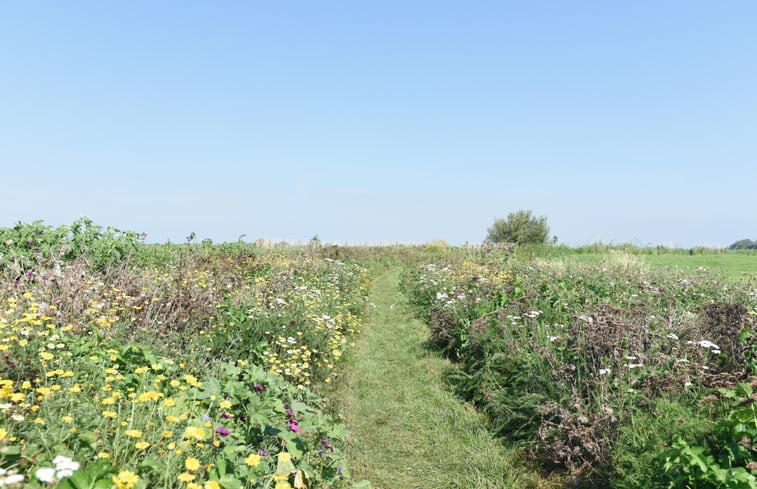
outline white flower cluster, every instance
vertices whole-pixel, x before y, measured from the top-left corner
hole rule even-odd
[[[50,483],[56,480],[72,476],[75,471],[79,469],[80,465],[79,462],[74,461],[70,458],[62,455],[58,455],[53,460],[54,468],[44,467],[38,469],[35,474],[36,478],[40,481],[46,483]]]
[[[0,487],[10,486],[13,485],[18,484],[24,481],[24,475],[13,472],[9,472],[7,469],[0,468]]]

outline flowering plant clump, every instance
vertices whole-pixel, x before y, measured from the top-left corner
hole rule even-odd
[[[403,288],[420,315],[430,323],[431,343],[458,363],[458,370],[447,377],[460,395],[476,403],[488,416],[496,433],[526,445],[532,455],[546,467],[560,468],[576,477],[596,481],[614,480],[615,487],[668,487],[664,474],[677,473],[669,465],[666,472],[664,448],[680,438],[703,439],[721,410],[712,407],[722,396],[707,397],[715,389],[756,381],[757,369],[754,327],[757,316],[757,292],[750,284],[732,283],[702,271],[692,274],[599,265],[497,260],[469,256],[447,256],[422,265],[404,275]],[[757,471],[755,451],[743,451],[733,462]]]
[[[50,248],[36,255],[33,248],[0,255],[0,485],[5,487],[120,488],[344,487],[350,479],[340,447],[347,433],[323,411],[316,390],[338,376],[338,364],[359,330],[369,276],[367,270],[354,263],[321,259],[306,253],[295,255],[207,245],[156,248],[134,245],[130,262],[122,254],[106,268],[89,264],[87,254],[60,259],[68,238],[47,236],[48,229],[36,226],[34,239]],[[29,273],[16,274],[20,252]],[[332,449],[324,450],[324,439]]]

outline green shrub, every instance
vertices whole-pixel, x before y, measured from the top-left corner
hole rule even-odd
[[[549,232],[549,228],[545,216],[537,217],[532,216],[531,211],[521,210],[513,213],[509,213],[506,219],[496,219],[490,228],[488,228],[487,241],[493,243],[513,243],[518,245],[527,244],[547,243]]]

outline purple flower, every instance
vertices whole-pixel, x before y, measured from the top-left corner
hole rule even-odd
[[[218,427],[215,431],[220,435],[222,436],[226,436],[230,434],[230,431],[227,429],[222,427]]]
[[[230,413],[224,412],[222,415],[222,416],[224,419],[228,419],[234,416]]]
[[[269,452],[266,450],[260,450],[259,453],[260,456],[265,457],[269,456]]]
[[[299,428],[297,420],[291,420],[288,426],[290,430],[296,433],[300,431],[300,426]]]
[[[261,393],[265,391],[265,388],[260,384],[259,384],[254,387],[254,388],[257,392]]]

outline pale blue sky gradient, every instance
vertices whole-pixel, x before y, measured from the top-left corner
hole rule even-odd
[[[150,241],[182,241],[189,232],[218,241],[257,238],[350,241],[420,242],[440,238],[456,243],[481,241],[493,219],[522,208],[546,216],[560,242],[578,244],[596,241],[678,245],[727,245],[740,238],[757,239],[757,3],[752,1],[514,2],[431,1],[255,2],[7,2],[0,6],[0,226],[38,219],[57,226],[85,214],[100,224],[146,232]]]

